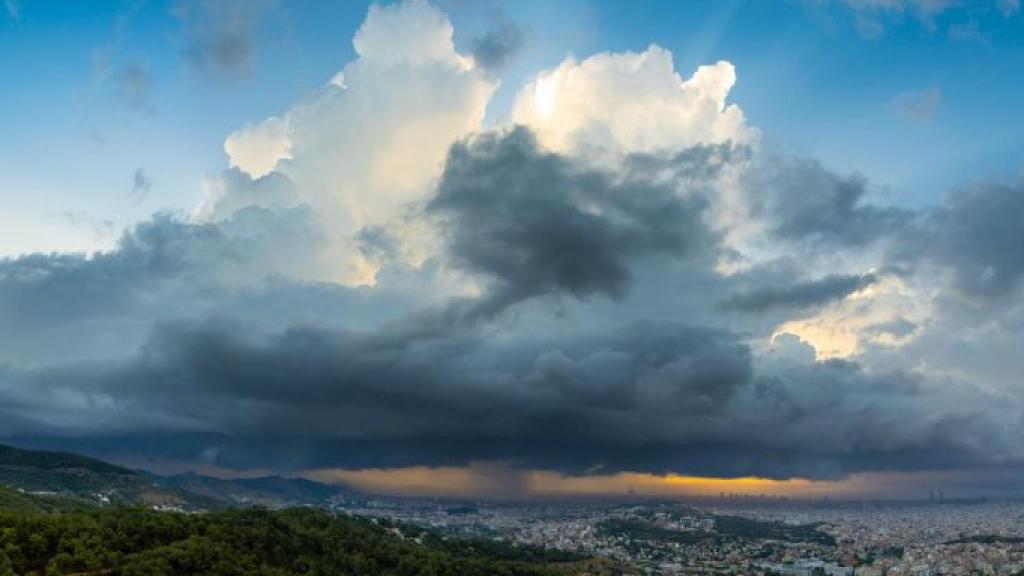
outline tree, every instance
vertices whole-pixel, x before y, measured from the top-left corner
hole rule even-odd
[[[16,576],[13,566],[12,562],[4,550],[0,549],[0,576]]]

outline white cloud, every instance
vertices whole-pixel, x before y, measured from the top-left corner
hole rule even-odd
[[[446,16],[424,0],[410,0],[400,5],[392,6],[371,5],[365,21],[353,39],[353,45],[362,62],[372,66],[383,68],[405,64],[410,65],[428,65],[441,62],[448,62],[467,68],[472,66],[471,60],[458,54],[455,50],[452,39],[454,31]]]
[[[256,178],[277,172],[294,184],[295,202],[311,205],[327,235],[330,266],[323,278],[350,284],[372,283],[377,270],[374,264],[365,259],[352,241],[363,227],[398,225],[409,206],[426,198],[441,169],[450,144],[481,126],[487,104],[498,84],[474,66],[472,59],[457,53],[452,42],[453,28],[444,14],[423,0],[410,0],[400,4],[373,7],[352,41],[358,57],[343,68],[328,84],[281,115],[245,127],[229,136],[224,144],[232,165]],[[223,213],[211,204],[225,203],[235,207],[259,203],[255,196],[249,201],[244,187],[235,192],[244,198],[227,198],[213,186],[218,196],[207,200],[200,212],[206,215]]]
[[[291,142],[288,132],[288,124],[286,119],[271,117],[260,122],[247,125],[228,136],[224,144],[224,149],[228,156],[230,165],[239,169],[254,178],[259,178],[268,174],[276,168],[279,161],[290,158]]]
[[[570,150],[594,147],[633,152],[682,149],[693,145],[725,143],[747,144],[757,142],[759,132],[747,125],[743,112],[737,105],[725,102],[736,80],[735,68],[727,61],[699,67],[692,77],[685,80],[675,71],[671,53],[653,44],[642,53],[600,53],[580,61],[570,58],[554,69],[542,72],[519,92],[513,112],[513,121],[527,125],[536,130],[545,144],[555,150]]]

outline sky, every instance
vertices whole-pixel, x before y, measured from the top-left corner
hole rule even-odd
[[[1024,145],[1019,104],[1024,98],[1024,15],[1017,0],[829,0],[684,2],[413,0],[379,3],[215,0],[59,2],[4,0],[0,11],[0,442],[74,450],[161,472],[192,470],[224,476],[272,473],[302,476],[383,493],[521,499],[586,495],[701,495],[730,493],[910,499],[940,487],[949,496],[1023,496],[1024,460]]]

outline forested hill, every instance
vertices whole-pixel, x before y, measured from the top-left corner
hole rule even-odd
[[[299,505],[321,505],[343,492],[341,488],[298,478],[267,477],[242,479],[218,479],[190,473],[171,476],[162,476],[139,472],[78,454],[29,450],[0,445],[0,487],[7,487],[34,496],[58,496],[93,505],[118,504],[172,507],[186,510],[215,509],[241,505],[256,505],[275,508]]]
[[[47,470],[77,469],[107,475],[131,475],[135,473],[131,470],[102,461],[73,453],[27,450],[4,445],[0,445],[0,466],[11,467],[33,468]]]
[[[177,488],[163,485],[155,479],[131,470],[95,459],[75,454],[18,449],[0,444],[0,487],[6,487],[32,497],[56,497],[67,503],[76,502],[81,505],[118,504],[179,507],[185,509],[197,509],[211,506],[212,501]]]
[[[227,500],[277,503],[330,498],[337,488],[302,480],[275,477],[226,481],[185,474],[171,479],[151,476],[79,455],[21,450],[0,445],[0,576],[162,576],[208,576],[453,575],[520,575],[621,574],[612,562],[501,542],[452,539],[418,528],[337,515],[311,507],[270,510],[261,508],[223,509]],[[153,510],[160,504],[193,513]],[[182,488],[187,486],[204,493],[197,495]],[[206,506],[195,505],[205,499]]]
[[[22,514],[0,513],[0,576],[100,575],[125,576],[182,576],[389,575],[400,576],[429,575],[492,576],[590,574],[602,573],[602,566],[562,553],[489,542],[447,540],[415,528],[373,523],[367,520],[338,516],[312,509],[269,511],[257,509],[233,510],[202,514],[163,513],[142,509],[113,508],[63,514]]]
[[[92,505],[79,499],[55,495],[39,495],[27,493],[0,485],[0,512],[19,513],[44,513],[81,511],[90,509]]]

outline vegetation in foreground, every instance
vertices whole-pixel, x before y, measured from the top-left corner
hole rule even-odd
[[[494,543],[442,539],[417,529],[340,516],[309,508],[272,511],[257,509],[231,510],[202,514],[166,513],[137,508],[112,508],[58,514],[0,512],[0,576],[101,575],[126,576],[197,575],[237,576],[330,575],[550,575],[579,573],[581,565],[564,562],[573,558],[557,555],[550,558],[544,550]]]
[[[449,538],[417,527],[339,516],[315,508],[294,508],[276,511],[252,508],[224,509],[234,503],[258,503],[276,507],[299,503],[320,503],[338,494],[340,489],[303,480],[271,477],[239,480],[222,480],[187,474],[171,477],[154,477],[76,454],[27,450],[0,445],[0,576],[261,575],[493,575],[620,574],[617,564],[606,560],[496,541]],[[158,512],[151,507],[218,511],[196,513]]]

